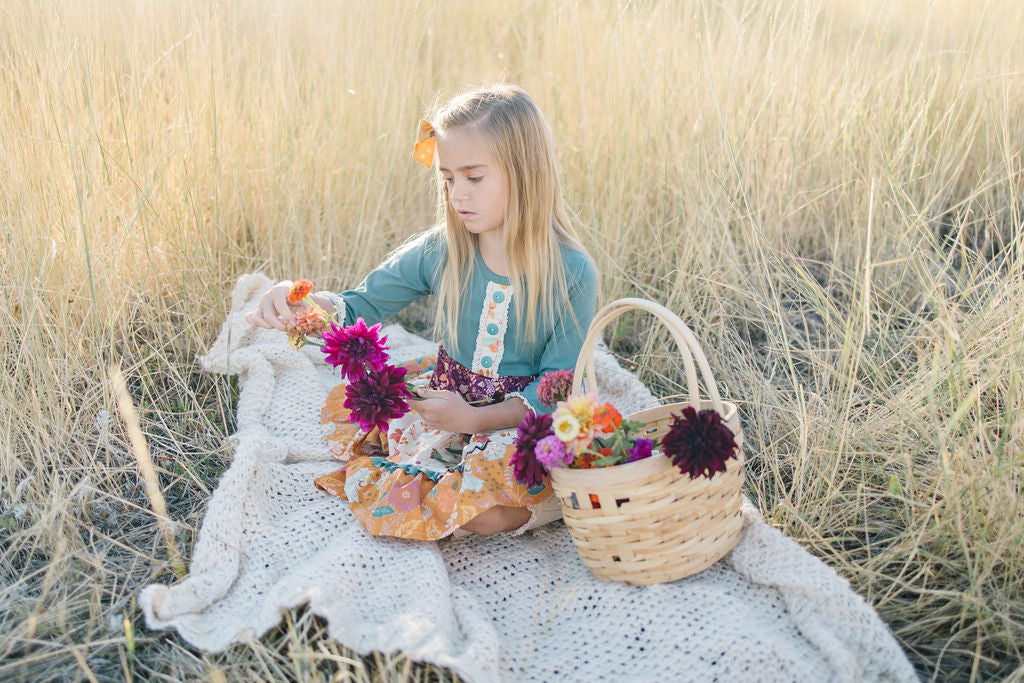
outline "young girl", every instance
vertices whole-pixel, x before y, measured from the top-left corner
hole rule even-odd
[[[429,387],[418,392],[425,399],[409,402],[414,412],[392,421],[385,435],[360,441],[344,407],[344,384],[332,391],[323,410],[326,438],[336,455],[348,461],[343,469],[316,479],[319,489],[345,499],[370,534],[436,541],[460,529],[479,534],[525,530],[561,517],[549,483],[528,487],[515,481],[510,463],[517,427],[528,411],[549,412],[536,396],[539,377],[546,372],[573,368],[595,309],[597,285],[595,268],[566,214],[548,126],[530,97],[518,87],[500,86],[467,92],[448,103],[429,121],[422,122],[415,157],[430,167],[436,146],[443,223],[413,239],[367,276],[356,289],[340,293],[318,292],[312,297],[328,313],[336,311],[346,326],[361,318],[369,325],[382,320],[421,296],[437,294],[436,330],[443,341],[436,356],[412,368],[431,372]],[[246,318],[255,326],[284,330],[294,318],[285,298],[291,281],[276,284]]]

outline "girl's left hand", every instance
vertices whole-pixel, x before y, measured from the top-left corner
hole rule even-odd
[[[458,393],[436,389],[422,388],[418,393],[424,400],[410,401],[409,406],[424,419],[428,427],[458,433],[472,434],[476,432],[474,421],[474,408],[463,399]]]

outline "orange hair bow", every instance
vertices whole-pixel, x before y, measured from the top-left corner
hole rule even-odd
[[[432,166],[436,148],[436,132],[430,122],[424,119],[420,119],[417,137],[417,141],[414,146],[413,158],[428,168]]]

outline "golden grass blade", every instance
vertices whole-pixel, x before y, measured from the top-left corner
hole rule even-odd
[[[171,521],[168,515],[165,500],[160,488],[159,481],[146,440],[141,430],[137,412],[129,394],[123,375],[118,367],[111,366],[108,371],[108,376],[122,419],[125,423],[132,448],[143,481],[145,493],[149,500],[161,534],[165,542],[171,567],[178,579],[184,578],[187,573],[181,555],[178,550]]]

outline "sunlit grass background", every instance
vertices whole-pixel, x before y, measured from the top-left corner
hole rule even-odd
[[[174,634],[147,632],[132,598],[143,584],[175,580],[106,377],[111,365],[122,368],[156,462],[179,544],[187,559],[211,491],[230,460],[234,385],[199,372],[193,360],[216,337],[236,277],[258,269],[274,277],[307,276],[326,288],[352,285],[395,244],[433,219],[429,174],[409,157],[417,120],[432,103],[469,85],[506,80],[531,92],[554,129],[569,200],[604,277],[602,299],[640,295],[666,303],[692,325],[708,351],[724,393],[741,404],[749,447],[748,492],[771,522],[841,573],[881,613],[925,680],[1021,678],[1024,635],[1024,236],[1024,5],[1013,0],[851,1],[419,2],[43,2],[0,0],[0,296],[0,679],[431,679],[449,674],[396,657],[360,657],[326,638],[323,624],[299,609],[263,640],[214,656],[194,652]],[[680,391],[680,372],[667,336],[645,317],[619,324],[613,347],[664,395]]]

